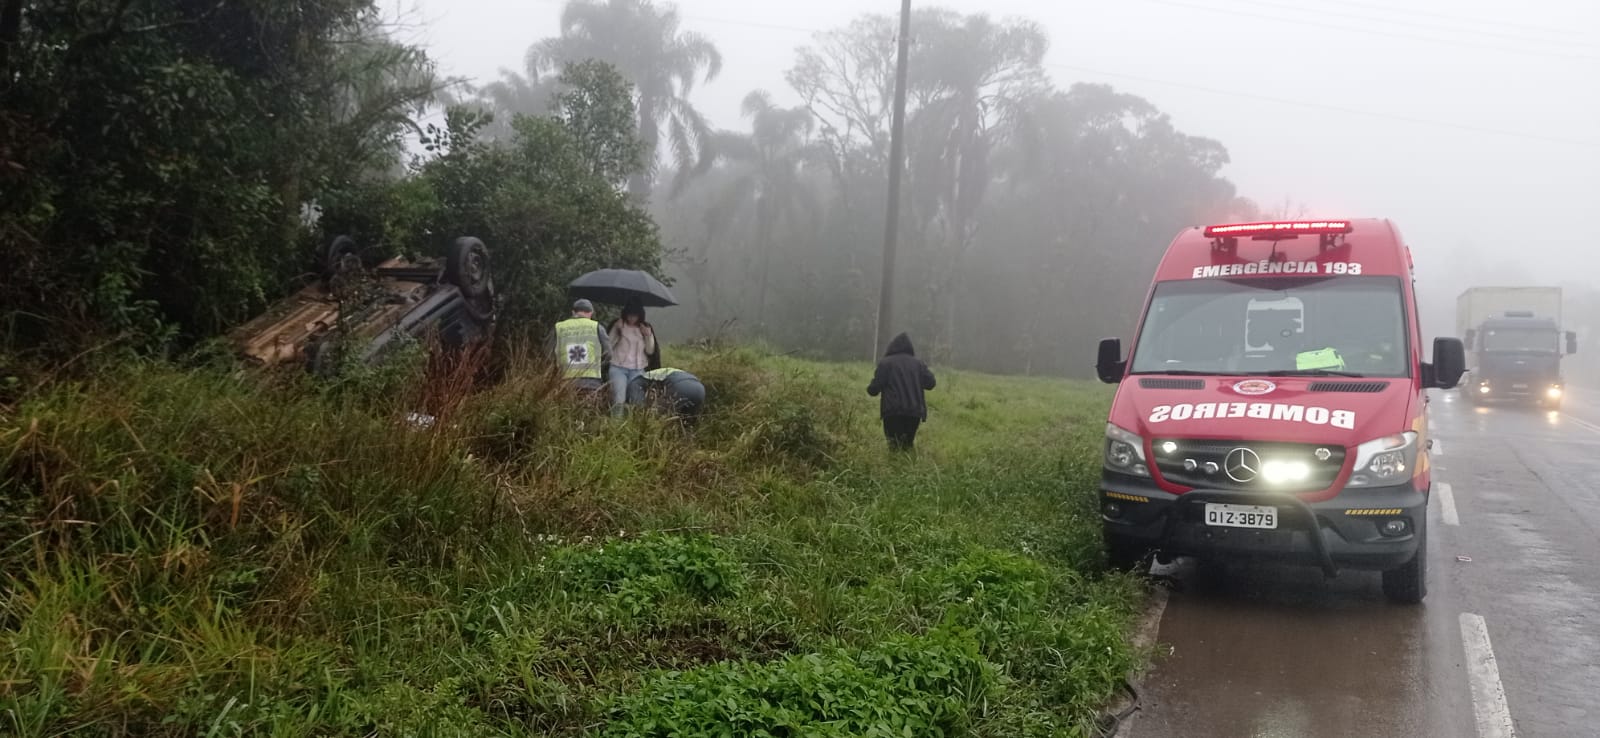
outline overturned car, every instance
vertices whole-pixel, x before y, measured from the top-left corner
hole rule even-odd
[[[477,237],[456,238],[445,257],[413,260],[391,256],[369,267],[356,240],[340,235],[320,251],[320,278],[270,307],[266,312],[229,333],[238,355],[249,364],[265,367],[300,364],[313,373],[328,373],[348,359],[370,363],[407,340],[437,340],[440,346],[456,350],[488,338],[494,325],[496,300],[487,248]]]

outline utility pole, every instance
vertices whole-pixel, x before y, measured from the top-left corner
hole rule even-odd
[[[911,25],[911,0],[902,0],[894,104],[891,132],[888,193],[880,300],[873,352],[874,357],[882,350],[893,328],[892,314],[895,267],[895,255],[898,239],[898,220],[901,197],[901,183],[904,164],[904,132],[907,92],[908,62]]]

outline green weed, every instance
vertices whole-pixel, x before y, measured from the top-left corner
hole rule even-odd
[[[712,410],[691,433],[646,414],[615,422],[526,360],[496,368],[498,384],[473,390],[474,367],[402,366],[347,374],[332,387],[300,377],[241,375],[218,365],[127,364],[26,392],[0,414],[0,734],[45,735],[698,735],[720,721],[781,734],[1092,735],[1095,714],[1134,662],[1123,636],[1141,593],[1133,580],[1101,573],[1094,491],[1106,393],[1073,383],[942,373],[914,459],[884,452],[863,364],[818,364],[741,349],[675,353],[675,363],[703,377]],[[408,419],[419,410],[436,418],[425,427]]]

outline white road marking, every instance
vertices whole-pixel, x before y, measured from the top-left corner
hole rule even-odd
[[[1460,520],[1457,509],[1452,486],[1447,483],[1439,483],[1435,485],[1441,504],[1441,513],[1444,524],[1452,526],[1460,526]]]
[[[1564,415],[1565,418],[1578,426],[1595,433],[1600,433],[1600,426],[1580,419],[1570,415]]]
[[[1442,456],[1444,453],[1442,443],[1439,439],[1435,438],[1430,440],[1433,442],[1429,453],[1433,456]]]
[[[1461,613],[1459,618],[1479,738],[1515,738],[1515,731],[1484,618],[1473,613]]]

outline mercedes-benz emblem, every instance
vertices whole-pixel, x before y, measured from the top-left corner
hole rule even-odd
[[[1247,483],[1253,481],[1259,473],[1261,465],[1260,456],[1250,448],[1236,448],[1229,452],[1225,459],[1224,471],[1231,480],[1240,483]]]

